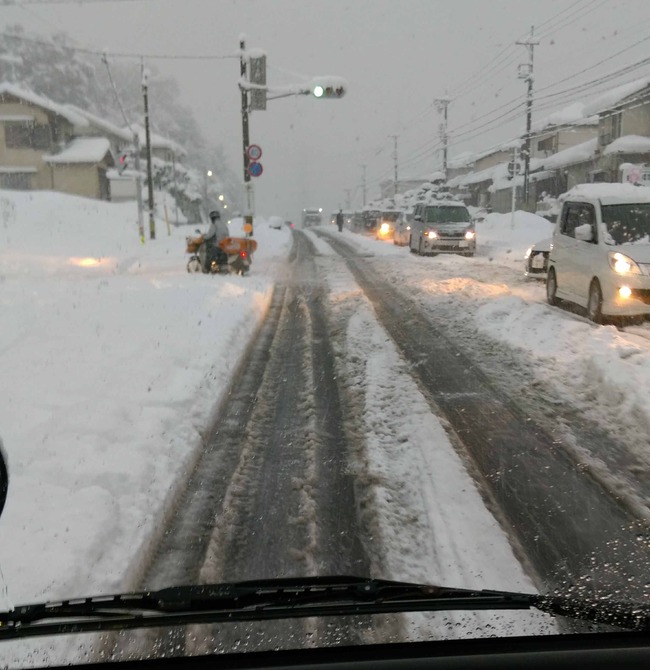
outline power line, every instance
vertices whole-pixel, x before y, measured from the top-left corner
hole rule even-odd
[[[505,59],[501,58],[511,49],[515,47],[515,41],[504,46],[492,59],[481,68],[460,83],[456,89],[457,93],[454,97],[459,97],[465,93],[458,93],[458,91],[464,91],[467,84],[476,79],[480,78],[485,82],[486,75]],[[541,23],[537,25],[538,30],[544,26],[558,18],[563,14],[572,9],[577,5],[586,0],[576,0],[568,7],[564,8]],[[505,66],[516,60],[517,56],[515,54],[513,58],[508,58],[508,62]],[[525,37],[527,33],[524,33],[516,39],[521,39]],[[589,5],[598,0],[588,0]],[[497,71],[500,72],[502,68]],[[466,90],[471,90],[471,86],[470,88]]]

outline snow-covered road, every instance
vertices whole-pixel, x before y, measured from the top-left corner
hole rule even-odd
[[[183,486],[202,452],[206,431],[270,303],[274,283],[289,281],[290,230],[272,230],[261,221],[255,230],[260,246],[250,278],[231,278],[186,274],[183,229],[140,247],[133,226],[131,205],[110,205],[50,194],[4,194],[0,203],[0,298],[3,320],[0,342],[0,401],[0,431],[10,458],[11,489],[1,524],[0,560],[7,603],[121,590],[135,586]],[[477,258],[416,258],[403,249],[345,232],[339,237],[357,251],[367,270],[386,280],[420,313],[431,316],[451,340],[537,423],[543,424],[600,484],[619,492],[625,507],[644,519],[647,509],[650,349],[645,327],[626,334],[612,327],[596,328],[578,316],[546,306],[543,286],[523,279],[522,260],[524,247],[548,233],[539,220],[521,220],[514,230],[504,216],[487,221]],[[327,286],[325,309],[337,382],[343,401],[344,431],[350,446],[348,465],[355,480],[356,514],[374,574],[391,578],[452,583],[457,586],[532,590],[516,537],[509,537],[497,510],[488,511],[480,477],[450,436],[448,424],[432,413],[430,399],[376,314],[342,258],[324,241],[308,232],[317,254],[317,274],[300,272],[295,279],[313,299],[313,286]],[[528,628],[501,616],[500,633],[524,632]],[[471,616],[459,630],[449,617],[447,635],[477,628]],[[490,623],[480,634],[494,634]],[[309,559],[318,566],[317,551]]]

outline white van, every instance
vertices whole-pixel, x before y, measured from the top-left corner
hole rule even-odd
[[[621,183],[580,184],[561,197],[562,206],[553,235],[550,252],[546,289],[548,302],[554,306],[560,298],[586,308],[589,318],[598,324],[608,317],[626,317],[650,314],[650,188]]]

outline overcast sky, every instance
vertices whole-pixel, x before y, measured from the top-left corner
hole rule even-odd
[[[517,65],[527,59],[526,48],[514,45],[535,25],[541,41],[535,49],[535,87],[539,94],[537,118],[604,89],[603,85],[580,93],[541,98],[650,57],[650,0],[81,0],[27,0],[23,7],[0,6],[1,24],[17,23],[42,34],[67,31],[78,45],[118,52],[181,55],[232,55],[237,51],[239,35],[245,33],[250,47],[264,50],[268,56],[268,84],[282,86],[322,74],[343,76],[350,86],[343,100],[318,100],[305,96],[270,101],[267,111],[251,115],[251,140],[262,146],[264,174],[255,181],[258,213],[296,218],[304,205],[320,205],[327,211],[345,205],[346,189],[351,189],[354,205],[361,205],[362,164],[367,165],[368,199],[378,195],[378,182],[393,176],[393,135],[398,134],[399,178],[421,176],[441,167],[438,135],[440,118],[432,101],[449,95],[450,158],[464,151],[482,151],[525,130],[524,109],[506,115],[507,122],[498,118],[525,99],[525,83],[517,78]],[[224,146],[232,168],[241,173],[241,124],[237,59],[154,61],[159,69],[178,78],[183,94],[208,136]],[[649,64],[621,76],[622,82],[650,74]]]

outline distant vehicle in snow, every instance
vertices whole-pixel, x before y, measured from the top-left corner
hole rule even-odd
[[[410,241],[413,219],[413,214],[412,210],[403,210],[395,222],[395,226],[393,236],[393,241],[395,245],[404,246],[409,245]]]
[[[440,253],[454,253],[466,256],[473,256],[476,248],[476,232],[467,207],[458,201],[442,200],[426,204],[420,203],[415,206],[413,216],[414,220],[410,240],[410,251],[419,255],[434,255]]]
[[[302,227],[304,228],[321,225],[322,221],[322,208],[305,208],[302,213]]]
[[[280,230],[284,226],[284,221],[281,217],[277,216],[270,216],[268,220],[268,224],[270,228]]]
[[[545,280],[548,272],[548,262],[552,238],[545,238],[530,246],[525,253],[524,260],[524,273],[526,277],[542,280]]]
[[[378,240],[392,240],[395,228],[395,224],[401,213],[400,210],[394,209],[396,210],[382,210],[380,216],[376,229],[375,227],[375,238]]]

